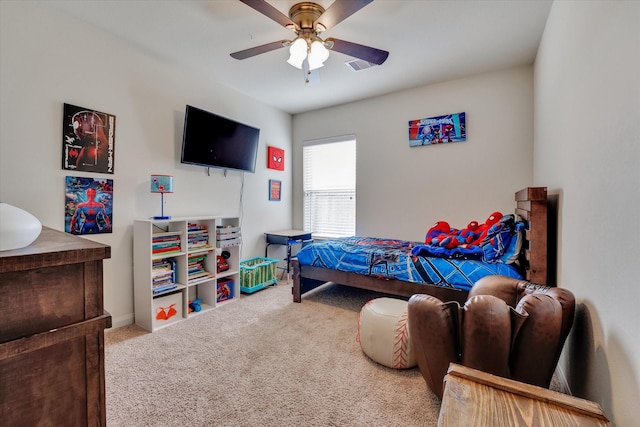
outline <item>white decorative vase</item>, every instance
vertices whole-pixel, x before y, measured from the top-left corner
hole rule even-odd
[[[42,226],[39,220],[30,213],[9,204],[0,202],[0,251],[12,250],[27,246],[33,242],[40,234]]]

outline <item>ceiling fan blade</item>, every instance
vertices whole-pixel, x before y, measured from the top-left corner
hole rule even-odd
[[[236,52],[229,54],[234,58],[240,60],[246,59],[254,56],[272,51],[283,47],[291,41],[285,40],[280,40],[282,41],[273,42],[244,50]]]
[[[239,0],[243,3],[249,6],[283,26],[289,28],[299,30],[296,24],[287,16],[282,13],[277,9],[265,1],[263,0]]]
[[[328,7],[322,15],[316,20],[315,24],[320,24],[326,29],[333,27],[347,18],[373,1],[374,0],[336,0],[332,5]]]
[[[333,38],[328,38],[324,41],[333,43],[332,50],[351,56],[364,60],[377,65],[380,65],[385,62],[389,54],[389,52],[355,43]]]

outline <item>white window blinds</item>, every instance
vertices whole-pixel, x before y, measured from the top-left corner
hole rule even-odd
[[[342,137],[310,141],[305,141],[303,148],[304,229],[312,232],[315,237],[338,237],[355,235],[356,187],[356,143],[355,134]]]

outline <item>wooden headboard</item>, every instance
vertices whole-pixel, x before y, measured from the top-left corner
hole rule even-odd
[[[548,264],[548,238],[547,215],[547,187],[529,187],[519,191],[515,195],[516,206],[515,213],[522,218],[526,225],[525,230],[526,235],[524,241],[525,246],[521,252],[519,262],[523,268],[526,280],[538,284],[555,285],[550,282]]]

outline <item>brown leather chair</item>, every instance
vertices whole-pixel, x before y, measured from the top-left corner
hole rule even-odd
[[[408,323],[414,353],[420,371],[431,390],[441,399],[443,392],[443,380],[449,365],[452,362],[522,382],[548,388],[566,338],[573,324],[575,309],[575,296],[566,289],[542,286],[503,276],[488,276],[476,282],[469,294],[465,306],[461,306],[456,302],[443,302],[433,296],[418,294],[411,296],[408,305]]]

